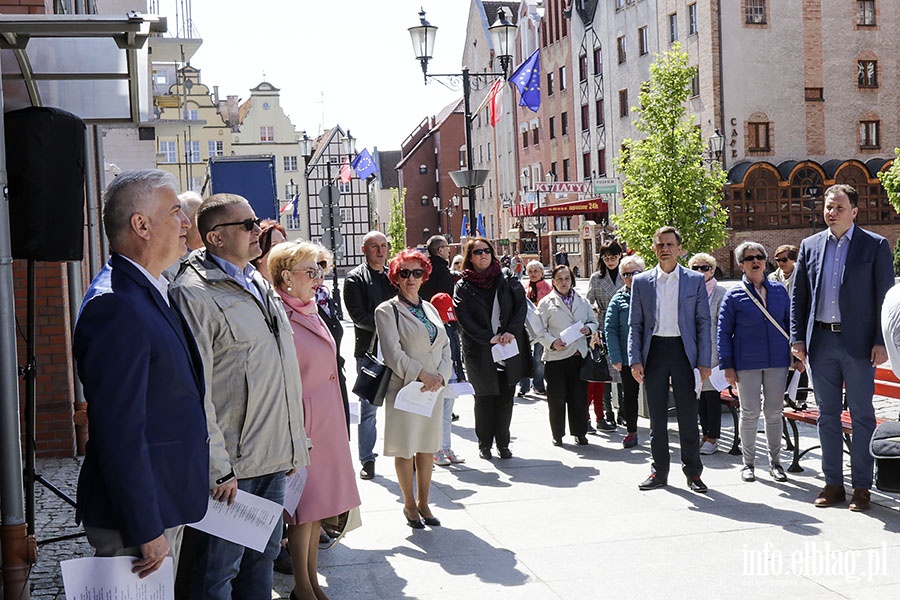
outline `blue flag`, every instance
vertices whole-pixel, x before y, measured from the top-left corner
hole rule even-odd
[[[468,215],[463,214],[462,218],[461,231],[460,237],[465,238],[469,236],[469,226]]]
[[[477,216],[476,227],[478,234],[482,237],[487,237],[482,213],[479,212]]]
[[[368,178],[369,176],[378,174],[378,169],[376,164],[368,150],[364,148],[351,163],[351,165],[359,178],[364,180]]]
[[[518,89],[520,96],[519,106],[526,106],[534,112],[537,112],[540,106],[540,82],[541,78],[540,69],[540,50],[536,49],[529,58],[522,63],[510,77],[510,81]]]

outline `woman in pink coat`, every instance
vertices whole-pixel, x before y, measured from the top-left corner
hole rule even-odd
[[[360,505],[346,430],[335,343],[327,327],[318,314],[316,290],[325,275],[318,263],[321,246],[308,242],[287,242],[272,248],[268,264],[276,288],[284,303],[284,307],[291,324],[301,372],[306,435],[312,445],[306,483],[299,504],[293,512],[285,514],[292,560],[295,586],[290,598],[301,600],[326,600],[327,596],[318,584],[317,571],[318,541],[321,520],[340,514]]]

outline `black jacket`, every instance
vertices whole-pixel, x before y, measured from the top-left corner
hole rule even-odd
[[[518,279],[505,268],[492,289],[481,289],[462,280],[457,283],[454,294],[454,305],[461,332],[462,351],[467,377],[479,396],[500,394],[497,368],[491,354],[491,338],[498,333],[509,332],[515,336],[520,353],[506,361],[506,382],[511,386],[532,373],[533,364],[530,346],[524,327],[527,309],[524,291]],[[495,294],[500,308],[500,328],[496,331],[490,326]]]
[[[420,297],[430,302],[435,294],[443,292],[452,296],[454,292],[455,281],[449,270],[449,263],[438,255],[429,255],[432,271],[427,281],[422,284],[419,293]]]
[[[329,330],[334,340],[337,354],[338,372],[339,381],[344,409],[346,426],[349,440],[350,431],[349,400],[346,381],[345,370],[345,359],[340,355],[341,343],[343,335],[343,326],[341,320],[336,317],[336,306],[334,300],[329,296],[327,301],[329,308],[328,312],[321,306],[318,307],[318,314]]]
[[[345,279],[343,295],[345,308],[354,324],[355,339],[354,356],[358,358],[368,352],[375,332],[375,325],[374,312],[376,307],[383,302],[396,296],[397,290],[389,281],[386,268],[380,273],[369,268],[366,262],[349,272]]]

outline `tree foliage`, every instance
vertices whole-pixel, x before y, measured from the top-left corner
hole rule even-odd
[[[406,226],[404,212],[406,189],[400,191],[396,188],[391,188],[392,194],[390,208],[390,216],[388,224],[387,238],[391,246],[392,255],[397,253],[406,248]]]
[[[895,148],[896,158],[889,169],[878,174],[879,179],[887,194],[888,199],[896,211],[900,212],[900,148]]]
[[[650,79],[642,88],[639,106],[631,109],[637,114],[635,126],[645,137],[639,140],[625,139],[624,150],[617,159],[617,168],[623,176],[622,213],[613,217],[622,238],[649,263],[655,262],[652,246],[652,235],[661,226],[674,225],[683,235],[683,248],[688,254],[711,251],[725,244],[727,213],[720,200],[727,176],[718,163],[714,163],[711,171],[704,163],[704,144],[693,116],[687,114],[686,104],[696,68],[688,65],[688,56],[676,42],[671,51],[657,56],[650,68]]]

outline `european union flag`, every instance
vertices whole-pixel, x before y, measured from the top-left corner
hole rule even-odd
[[[367,179],[369,176],[378,174],[378,169],[376,164],[368,150],[364,148],[351,163],[351,165],[359,178],[363,180]]]
[[[511,76],[510,80],[518,90],[520,95],[519,106],[526,106],[534,112],[537,112],[540,106],[540,58],[539,54],[540,50],[536,49],[529,58],[520,65]]]

